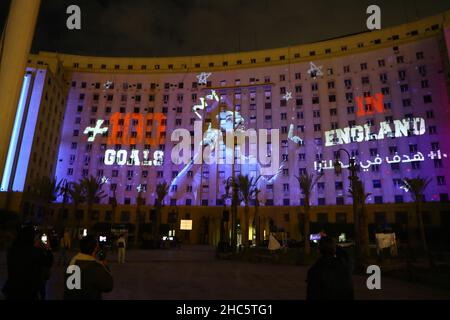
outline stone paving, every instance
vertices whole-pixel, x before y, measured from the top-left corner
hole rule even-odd
[[[115,282],[114,290],[110,293],[104,295],[104,299],[174,299],[178,300],[199,299],[258,299],[297,300],[305,298],[306,285],[305,281],[307,268],[300,266],[262,264],[218,260],[214,259],[214,248],[199,246],[185,246],[180,249],[150,250],[133,250],[127,252],[127,263],[118,265],[114,260],[110,264]],[[450,299],[450,292],[443,291],[420,285],[382,277],[382,290],[367,290],[366,285],[366,278],[359,276],[354,276],[355,299]],[[61,299],[63,284],[63,267],[55,266],[52,271],[52,276],[48,283],[48,293],[49,299]],[[6,278],[5,253],[0,251],[0,286],[2,286]],[[109,259],[115,258],[115,253],[109,253]]]

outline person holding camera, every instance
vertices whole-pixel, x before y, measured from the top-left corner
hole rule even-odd
[[[111,292],[113,288],[113,277],[106,263],[106,257],[104,253],[100,248],[97,239],[93,236],[89,235],[84,237],[80,241],[80,252],[72,258],[69,265],[76,265],[80,268],[81,286],[79,289],[75,288],[71,289],[67,288],[67,279],[66,277],[65,286],[64,299],[69,300],[102,300],[102,293]]]
[[[45,289],[46,281],[50,275],[50,271],[53,261],[53,256],[47,245],[41,242],[45,238],[36,237],[37,233],[33,225],[24,225],[19,231],[16,239],[7,253],[7,265],[8,277],[2,291],[7,300],[36,300],[45,299]]]
[[[319,244],[320,257],[308,271],[307,278],[307,300],[353,300],[354,296],[351,267],[349,258],[343,249],[337,247],[335,242],[331,237],[325,236],[320,239]]]

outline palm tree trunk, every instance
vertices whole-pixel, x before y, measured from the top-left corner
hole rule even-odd
[[[247,202],[245,203],[244,212],[244,217],[242,225],[242,239],[244,247],[246,247],[246,249],[249,245],[249,207]]]
[[[416,219],[417,213],[413,214],[409,212],[408,223],[407,227],[408,229],[408,256],[410,260],[414,260],[415,258],[416,237]],[[417,210],[417,203],[416,205],[416,212]]]
[[[156,222],[155,233],[154,240],[158,242],[159,242],[160,228],[162,211],[162,207],[161,207],[158,202],[156,210]]]
[[[305,212],[304,227],[304,251],[305,255],[309,255],[311,254],[311,250],[309,238],[310,230],[310,211],[309,200],[309,196],[305,196],[305,200],[304,198],[305,203],[304,208]]]
[[[138,245],[139,228],[140,222],[140,210],[138,207],[136,210],[136,219],[135,226],[134,241],[134,245],[136,249]]]
[[[418,222],[420,232],[421,240],[425,256],[428,258],[429,262],[429,266],[430,268],[434,267],[434,261],[431,253],[429,250],[427,243],[425,232],[425,230],[422,217],[421,206],[421,202],[420,200],[416,202],[416,214]]]
[[[360,223],[361,245],[361,261],[364,265],[366,263],[369,256],[369,237],[367,221],[367,215],[364,204],[362,204],[361,209]]]
[[[259,212],[259,207],[256,203],[255,208],[255,213],[254,217],[255,225],[255,230],[256,234],[255,245],[258,246],[260,242],[260,229]]]

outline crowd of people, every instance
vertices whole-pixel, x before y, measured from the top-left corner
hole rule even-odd
[[[3,293],[7,300],[46,300],[46,289],[54,261],[52,249],[44,234],[39,234],[34,226],[25,226],[20,229],[17,237],[7,253],[7,266],[8,278],[2,289]],[[68,233],[65,231],[59,242],[59,255],[58,264],[64,266],[65,281],[64,300],[97,300],[102,299],[102,294],[113,291],[113,277],[107,263],[105,251],[98,238],[91,235],[86,235],[79,240],[79,251],[68,261],[72,243]],[[319,300],[344,299],[349,300],[354,299],[351,262],[345,251],[337,245],[331,237],[324,235],[319,242],[320,257],[309,269],[307,275],[307,286],[306,299],[311,300]],[[70,288],[67,284],[73,274],[65,271],[67,266],[76,266],[79,271],[79,284],[78,288]],[[120,235],[116,243],[118,251],[118,263],[125,263],[126,241],[124,235]]]
[[[1,291],[7,300],[45,300],[47,296],[46,291],[48,279],[49,281],[54,261],[59,266],[63,266],[65,279],[64,299],[71,300],[96,300],[102,298],[102,294],[113,290],[113,278],[106,259],[106,248],[102,246],[98,238],[92,235],[87,235],[77,240],[77,252],[72,258],[72,240],[68,231],[64,232],[57,243],[56,249],[46,234],[38,231],[34,225],[24,225],[20,229],[15,240],[7,252],[7,269],[8,277]],[[66,283],[71,274],[66,271],[66,267],[75,265],[79,267],[81,284],[79,289],[69,290]],[[125,260],[126,240],[122,233],[115,243],[118,253],[118,262],[124,264]],[[59,253],[57,259],[54,255],[54,251]]]

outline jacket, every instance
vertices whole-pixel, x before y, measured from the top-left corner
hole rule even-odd
[[[66,283],[67,279],[70,274],[66,274],[64,298],[66,300],[102,300],[102,293],[107,292],[111,292],[113,288],[113,278],[109,270],[100,262],[90,255],[80,253],[72,258],[70,265],[76,265],[80,267],[81,275],[81,289],[68,289]]]
[[[308,271],[307,278],[307,300],[350,300],[354,299],[353,284],[352,280],[351,267],[348,260],[339,256],[321,256],[316,262]]]
[[[51,251],[37,248],[32,245],[24,245],[14,244],[7,253],[7,262],[8,278],[2,290],[7,300],[37,300],[39,297],[39,291],[44,285],[49,276],[49,271],[53,262],[53,256]]]

